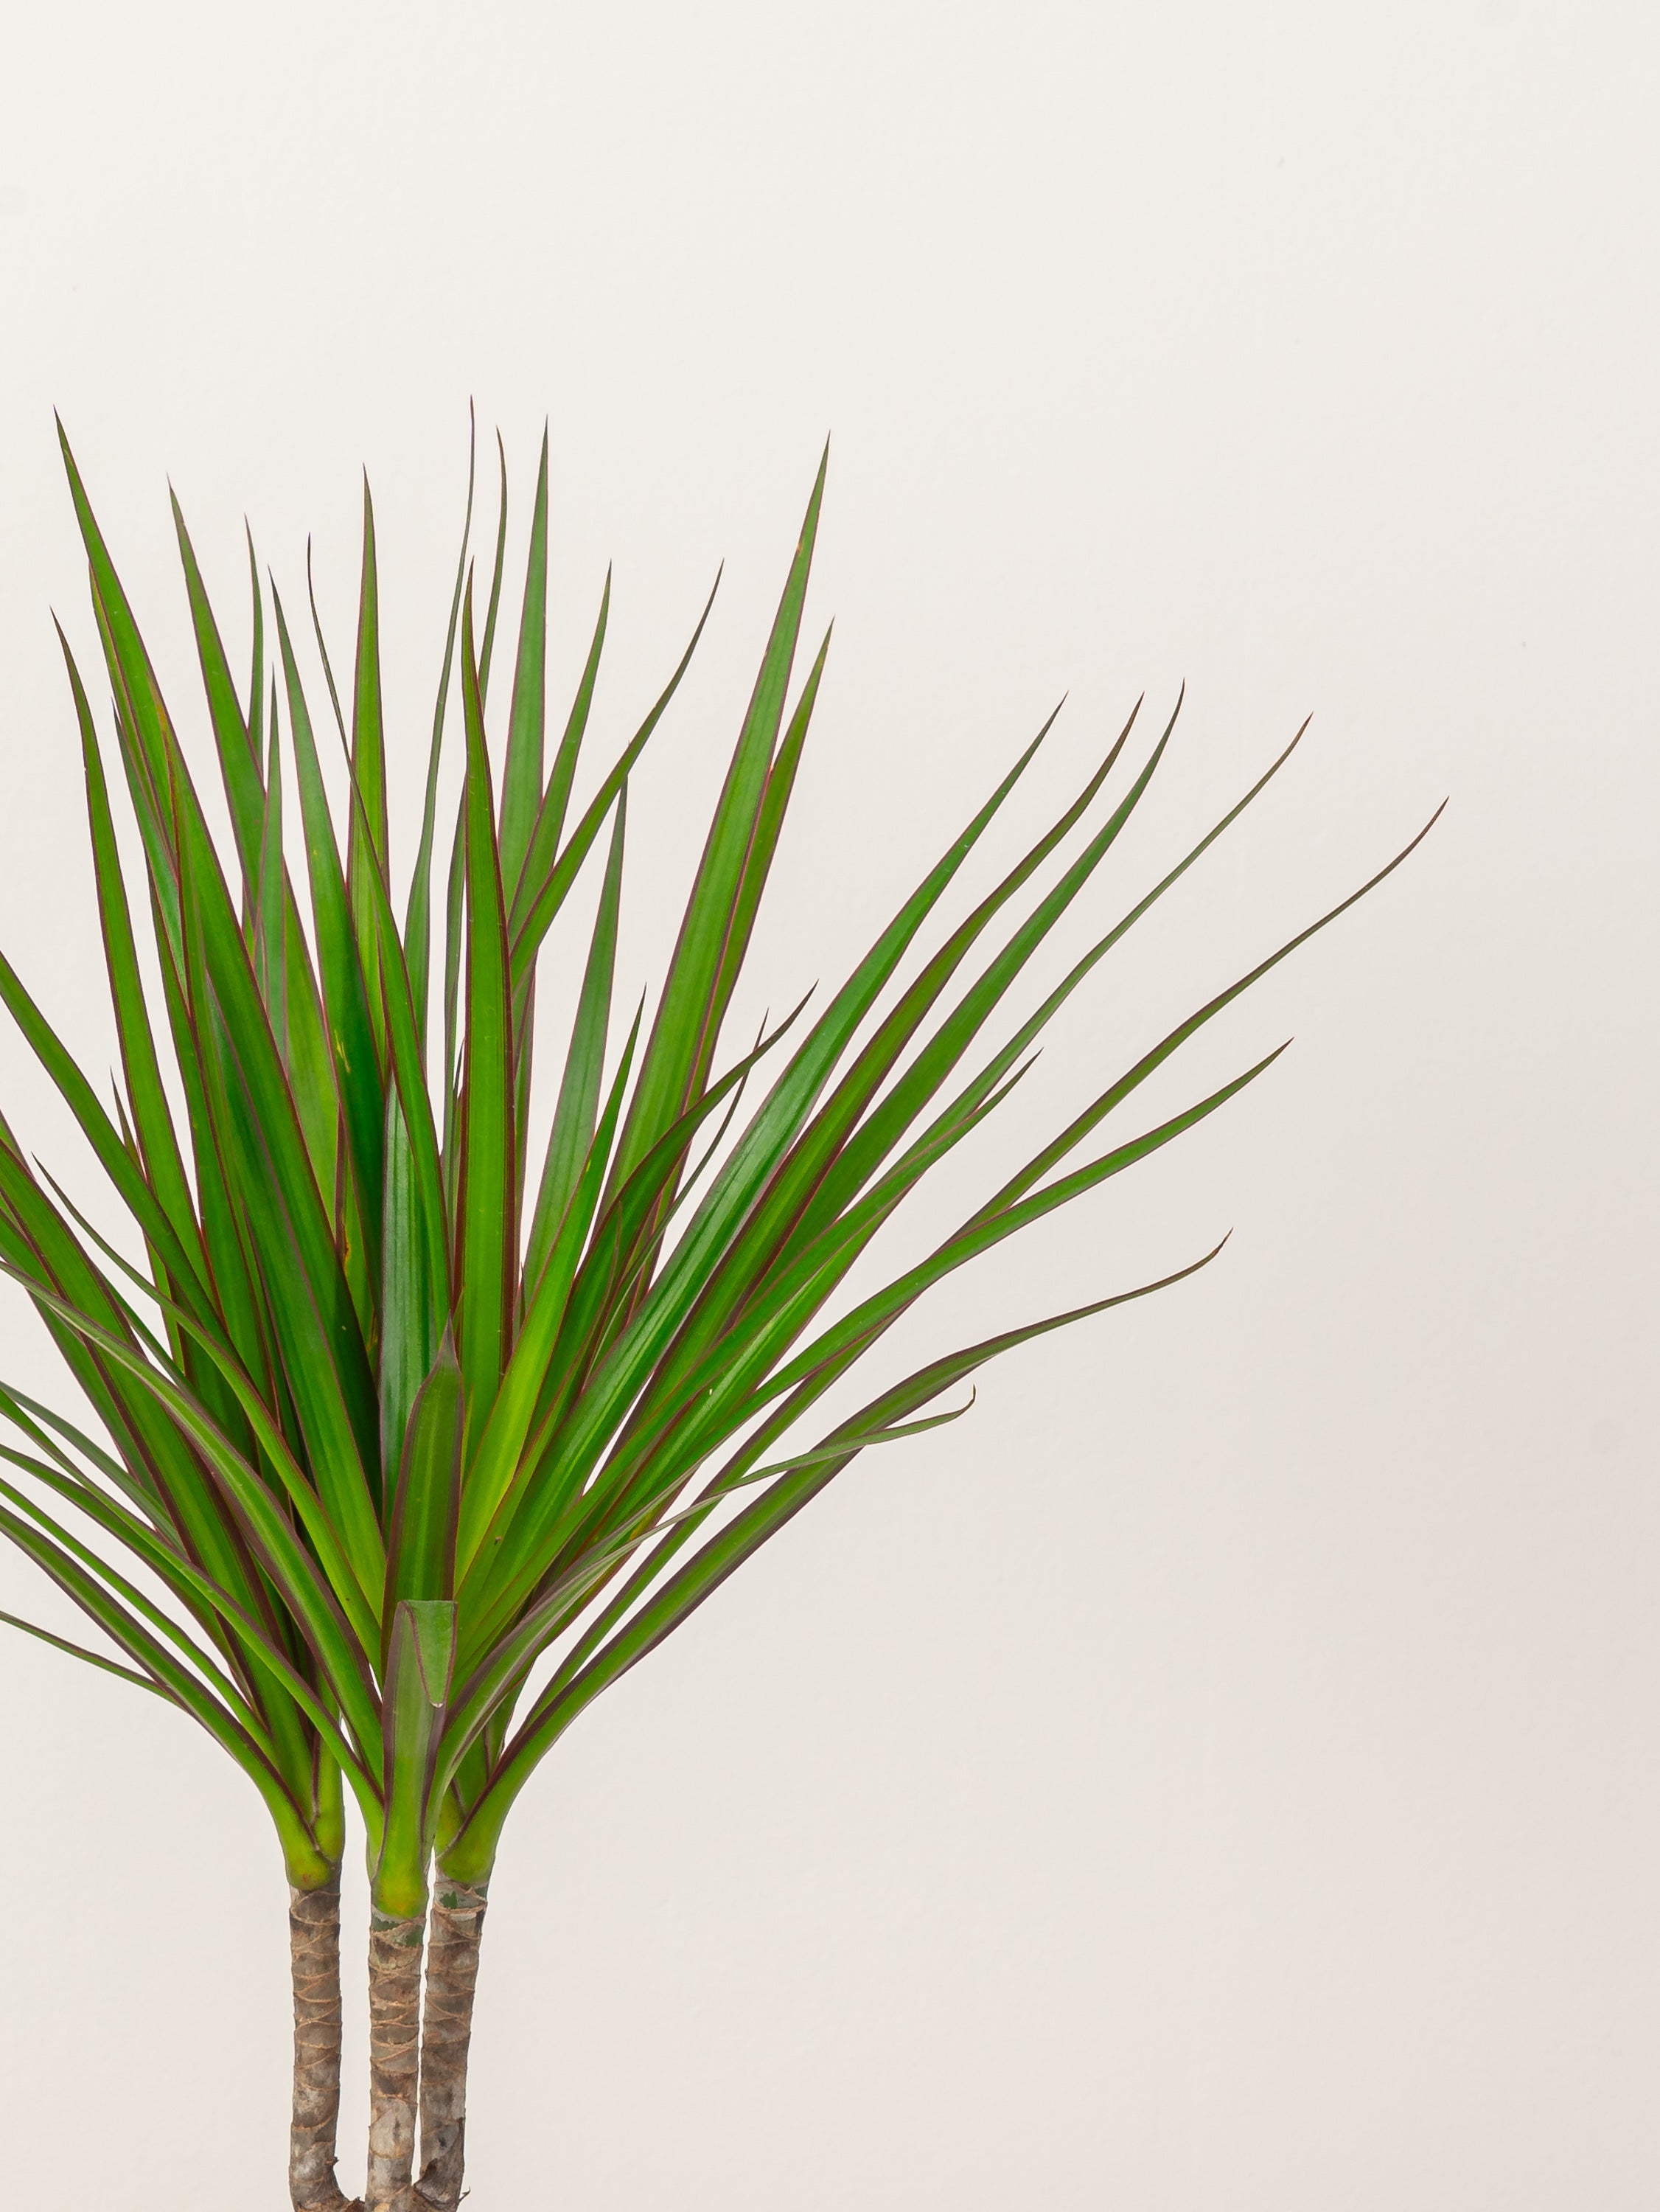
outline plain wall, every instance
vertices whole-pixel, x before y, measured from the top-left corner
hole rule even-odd
[[[827,429],[834,434],[811,627],[837,618],[807,769],[741,1012],[843,972],[1062,694],[1069,701],[997,855],[1029,836],[1092,765],[1142,688],[1178,737],[1144,812],[1064,945],[1137,895],[1313,715],[1297,758],[1071,1005],[1039,1066],[897,1237],[896,1256],[993,1185],[1174,1019],[1352,887],[1452,802],[1400,874],[1206,1032],[1154,1106],[1175,1106],[1295,1033],[1295,1048],[1245,1097],[1173,1150],[953,1280],[883,1352],[883,1375],[975,1334],[1145,1279],[1235,1235],[1197,1280],[1015,1355],[983,1376],[970,1418],[902,1449],[869,1455],[597,1708],[555,1753],[523,1804],[498,1869],[481,1994],[471,2136],[479,2208],[623,2212],[1646,2212],[1660,2197],[1660,1490],[1655,1471],[1656,740],[1660,57],[1653,11],[1634,6],[928,3],[9,9],[0,76],[0,942],[94,1071],[114,1056],[92,906],[71,708],[51,626],[96,650],[51,416],[62,410],[183,722],[204,727],[165,501],[169,471],[243,651],[241,517],[301,610],[309,530],[321,605],[343,641],[356,564],[360,464],[376,493],[406,866],[465,473],[466,406],[503,428],[513,477],[510,564],[521,557],[536,441],[551,422],[554,696],[574,681],[607,560],[616,562],[594,762],[609,757],[674,661],[718,562],[727,563],[715,618],[670,725],[637,781],[629,988],[657,978]],[[19,1637],[0,1656],[0,2074],[8,2087],[7,2190],[40,2212],[118,2201],[135,2212],[281,2204],[286,2121],[286,1973],[280,1863],[248,1784],[179,1717]],[[77,1188],[93,1187],[64,1118],[9,1030],[0,1038],[0,1106]],[[39,1388],[51,1369],[19,1295],[0,1292],[0,1370]],[[63,1626],[68,1613],[9,1557],[0,1604]],[[360,2179],[360,2069],[350,2072],[342,2178]]]

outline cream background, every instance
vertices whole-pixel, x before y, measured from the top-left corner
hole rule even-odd
[[[617,562],[597,758],[672,663],[715,563],[728,562],[716,622],[640,793],[627,973],[655,976],[827,428],[835,435],[815,611],[837,641],[751,1010],[839,974],[1064,688],[1070,700],[1017,829],[1082,774],[1142,686],[1189,700],[1169,765],[1121,866],[1087,904],[1104,916],[1203,827],[1312,710],[1309,740],[1247,823],[1078,999],[1037,1073],[913,1237],[1029,1148],[1166,1024],[1348,888],[1446,793],[1430,844],[1370,902],[1252,994],[1159,1095],[1172,1103],[1296,1030],[1296,1049],[1248,1097],[1156,1163],[958,1279],[914,1323],[893,1359],[1141,1279],[1237,1230],[1207,1275],[990,1370],[971,1420],[855,1471],[566,1740],[525,1802],[498,1873],[473,2102],[475,2203],[723,2212],[1639,2212],[1660,2193],[1660,1488],[1656,1484],[1655,842],[1660,43],[1636,5],[925,5],[7,9],[0,76],[0,938],[94,1067],[110,1054],[68,704],[46,616],[93,644],[49,410],[59,405],[174,696],[195,712],[163,476],[173,471],[240,651],[240,514],[294,603],[316,531],[320,590],[337,629],[355,562],[356,468],[378,495],[390,687],[412,782],[464,466],[465,404],[501,423],[520,530],[544,412],[553,422],[554,648],[562,687]],[[137,2212],[280,2204],[286,2038],[281,1870],[251,1791],[182,1721],[15,1638],[0,1663],[0,1866],[11,1904],[0,2033],[20,2205]],[[0,1040],[4,1109],[32,1144],[82,1164],[14,1036]],[[47,1374],[38,1329],[8,1291],[5,1366]],[[60,1618],[20,1565],[0,1562],[0,1604]]]

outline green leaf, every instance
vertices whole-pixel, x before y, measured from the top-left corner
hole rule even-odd
[[[111,667],[112,678],[127,709],[134,744],[134,758],[158,809],[167,805],[171,784],[169,754],[173,743],[172,729],[152,666],[89,505],[60,419],[58,423],[60,446],[88,560],[96,607]],[[172,830],[170,810],[158,824],[165,835]]]
[[[3,955],[0,955],[0,1003],[3,1003],[72,1112],[80,1128],[135,1219],[161,1251],[172,1273],[200,1313],[212,1312],[212,1302],[169,1218],[154,1195],[93,1090],[42,1015]]]
[[[385,1790],[385,1829],[372,1881],[372,1899],[378,1911],[401,1917],[413,1917],[425,1909],[427,1867],[436,1820],[430,1783],[454,1661],[455,1607],[452,1601],[403,1601],[394,1615],[387,1666]]]
[[[542,836],[542,825],[552,811],[558,775],[557,764],[521,881],[512,922],[512,975],[516,988],[530,975],[542,941],[561,905],[617,795],[667,709],[690,662],[712,610],[719,581],[718,574],[685,652],[652,708],[603,782],[577,827],[543,877],[537,866],[540,854],[553,842]]]
[[[389,1143],[402,1149],[388,1152],[388,1194],[397,1188],[401,1212],[395,1233],[403,1239],[383,1275],[387,1297],[404,1304],[409,1344],[422,1346],[417,1384],[430,1363],[450,1311],[448,1228],[435,1127],[424,1079],[421,1043],[410,983],[387,891],[377,868],[365,867],[365,884],[376,933],[379,973],[386,1012],[396,1094],[388,1092]],[[396,1451],[403,1425],[398,1420],[391,1449]]]
[[[554,1676],[498,1768],[493,1802],[480,1807],[480,1836],[497,1826],[536,1765],[586,1705],[678,1628],[733,1573],[873,1443],[886,1443],[955,1420],[966,1410],[907,1425],[903,1419],[1005,1351],[1177,1284],[1215,1261],[1222,1244],[1158,1279],[990,1338],[930,1363],[869,1401],[813,1450],[763,1469],[751,1464],[829,1385],[830,1375],[803,1387],[706,1486],[697,1504],[657,1527],[664,1542],[622,1588]],[[771,1475],[782,1479],[712,1540],[645,1608],[634,1610],[680,1547],[732,1492]],[[620,1621],[628,1621],[623,1634],[605,1641]]]
[[[333,1709],[289,1660],[283,1635],[273,1617],[257,1617],[252,1607],[262,1601],[251,1594],[239,1600],[153,1532],[140,1517],[88,1484],[0,1445],[0,1453],[70,1503],[140,1560],[205,1624],[215,1618],[235,1632],[235,1650],[261,1669],[306,1715],[327,1742],[361,1799],[367,1785],[372,1811],[378,1802],[379,1783],[340,1732]],[[35,1514],[51,1531],[57,1525],[20,1494],[8,1492],[25,1510]]]
[[[315,593],[312,539],[307,534],[306,567],[308,605],[312,623],[313,635],[342,755],[349,768],[351,750],[338,690]]]
[[[470,451],[467,498],[461,547],[457,566],[429,749],[421,836],[408,900],[404,942],[412,997],[420,1034],[424,1042],[427,1027],[429,975],[431,868],[442,738],[455,641],[466,571],[474,490],[475,445],[470,407]]]
[[[842,1053],[923,924],[1028,766],[1046,733],[1047,723],[903,907],[820,1019],[731,1152],[680,1239],[645,1304],[612,1345],[587,1383],[559,1447],[560,1496],[584,1480],[617,1423],[639,1394],[656,1364],[702,1293],[712,1273],[802,1126]]]
[[[15,1514],[0,1508],[0,1531],[41,1570],[180,1705],[194,1716],[256,1780],[267,1774],[279,1789],[283,1788],[267,1741],[262,1743],[251,1712],[233,1712],[146,1626],[131,1601],[139,1595],[116,1577],[124,1596],[113,1596],[100,1576]]]
[[[372,1437],[374,1425],[373,1382],[362,1370],[363,1353],[349,1311],[342,1316],[326,1287],[341,1272],[309,1169],[290,1157],[287,1130],[298,1126],[235,915],[205,821],[144,650],[65,447],[65,457],[92,570],[95,605],[117,700],[118,735],[145,845],[174,1038],[196,1133],[205,1230],[215,1269],[233,1258],[234,1231],[225,1221],[203,1147],[201,1089],[192,1014],[183,1002],[183,874],[189,868],[204,958],[258,1091],[265,1089],[276,1110],[265,1115],[286,1199],[314,1285],[322,1285],[343,1373]],[[289,1046],[297,1072],[304,1068],[304,1001],[296,986],[296,965],[308,980],[309,967],[295,916],[290,909]],[[326,1084],[311,1079],[301,1091],[313,1104],[324,1097]],[[308,1212],[301,1185],[310,1186],[312,1211]],[[320,1246],[311,1239],[313,1227],[321,1229]]]
[[[497,438],[500,470],[500,497],[498,526],[491,585],[484,629],[476,665],[481,708],[488,699],[493,648],[503,578],[508,503],[508,480],[505,449],[499,429]]]
[[[266,738],[262,719],[264,696],[263,595],[260,589],[258,567],[250,529],[245,521],[245,534],[249,562],[251,604],[251,661],[246,723],[251,750],[256,763],[264,757]]]
[[[181,1625],[148,1599],[107,1561],[74,1537],[58,1518],[11,1484],[0,1480],[0,1496],[26,1515],[50,1539],[57,1565],[72,1559],[84,1572],[110,1612],[100,1626],[119,1614],[125,1625],[139,1624],[172,1646],[275,1762],[276,1753],[264,1718],[213,1656]],[[37,1468],[24,1456],[0,1446],[0,1455],[50,1480],[50,1470]],[[85,1509],[88,1495],[82,1492],[73,1501]],[[167,1553],[159,1545],[155,1549],[165,1562]],[[168,1583],[178,1587],[170,1573]],[[112,1513],[104,1525],[116,1520]]]
[[[920,1143],[928,1144],[936,1131],[954,1122],[987,1097],[1051,1021],[1060,1007],[1099,963],[1251,804],[1290,757],[1307,727],[1306,721],[1269,768],[1203,838],[1075,963],[1064,978],[943,1111]],[[834,1201],[845,1202],[847,1190],[859,1187],[868,1159],[881,1156],[868,1121],[849,1145],[793,1233],[791,1249],[818,1228]],[[996,988],[1020,950],[1016,940],[977,989]]]
[[[173,1694],[148,1675],[121,1665],[11,1613],[0,1611],[0,1620],[100,1669],[148,1690],[172,1705],[179,1703]]]
[[[551,1514],[581,1479],[585,1463],[567,1456],[562,1443],[545,1463],[534,1453],[522,1462],[510,1488],[507,1480],[528,1428],[522,1410],[536,1395],[549,1358],[560,1364],[568,1340],[585,1348],[618,1300],[624,1300],[642,1259],[641,1237],[700,1127],[788,1030],[802,1010],[799,1006],[663,1135],[606,1208],[566,1308],[566,1292],[594,1206],[595,1175],[611,1154],[610,1110],[596,1139],[577,1202],[568,1213],[532,1307],[498,1407],[503,1416],[488,1430],[470,1477],[463,1509],[461,1568],[468,1573],[494,1515],[489,1573],[497,1582],[513,1572]],[[519,1517],[527,1500],[534,1510]],[[612,1108],[621,1089],[621,1071]],[[585,1352],[575,1362],[585,1369]]]
[[[467,977],[458,1253],[455,1288],[459,1313],[460,1365],[466,1384],[468,1433],[476,1435],[488,1417],[508,1353],[518,1245],[513,1214],[512,1073],[507,937],[488,761],[485,745],[469,600],[463,609],[463,680],[468,754],[466,793]]]
[[[281,759],[276,715],[273,710],[259,865],[256,935],[254,944],[256,979],[264,1000],[279,1057],[288,1059],[288,969],[286,933],[288,882],[283,854]]]
[[[415,1401],[433,1358],[433,1319],[443,1291],[432,1279],[427,1230],[413,1150],[397,1091],[388,1091],[379,1372],[383,1502],[393,1498],[397,1461]]]
[[[454,1702],[445,1746],[443,1782],[448,1781],[473,1735],[484,1725],[505,1689],[573,1622],[592,1591],[642,1546],[664,1538],[684,1524],[687,1536],[736,1491],[805,1469],[835,1463],[839,1469],[857,1451],[901,1440],[955,1422],[972,1408],[972,1395],[966,1404],[942,1415],[881,1426],[846,1425],[836,1439],[779,1462],[723,1476],[718,1486],[682,1512],[657,1517],[683,1485],[683,1477],[630,1510],[625,1535],[605,1534],[586,1549],[579,1549],[530,1607],[518,1613],[512,1627],[475,1668]],[[556,1680],[561,1685],[576,1669],[562,1667]]]
[[[829,649],[831,632],[827,629],[767,776],[751,844],[746,859],[719,968],[712,986],[700,1055],[694,1069],[691,1085],[694,1094],[707,1079],[716,1040],[728,1009],[748,949],[788,808]]]
[[[91,1481],[64,1448],[65,1443],[107,1479],[118,1486],[130,1478],[124,1466],[75,1425],[51,1409],[13,1388],[0,1384],[0,1411],[77,1482]]]
[[[379,1471],[377,1401],[373,1376],[338,1253],[304,1152],[294,1104],[241,939],[224,908],[197,896],[202,881],[187,839],[184,894],[192,1023],[200,1039],[209,1114],[239,1215],[246,1223],[285,1370],[322,1484],[350,1538],[364,1586],[378,1593],[383,1565],[373,1501]]]
[[[696,1505],[663,1526],[663,1552],[640,1568],[606,1610],[609,1626],[627,1619],[627,1628],[604,1644],[602,1624],[555,1674],[494,1769],[490,1785],[440,1862],[445,1872],[464,1880],[466,1869],[488,1865],[506,1814],[540,1759],[593,1698],[654,1649],[863,1449],[955,1420],[967,1407],[933,1419],[906,1424],[901,1419],[1003,1352],[1044,1334],[1171,1285],[1210,1263],[1221,1245],[1197,1262],[1150,1283],[1004,1334],[928,1365],[862,1409],[821,1446],[768,1468],[744,1470],[739,1462],[713,1480]],[[739,1488],[769,1478],[773,1486],[709,1541],[654,1598],[639,1606],[662,1568],[708,1515]],[[475,1690],[470,1682],[457,1695],[451,1726],[463,1725]],[[636,1548],[636,1538],[615,1548],[619,1554]]]
[[[631,1398],[639,1387],[640,1370],[655,1359],[691,1308],[708,1277],[805,1121],[837,1063],[928,917],[1029,765],[1047,732],[1046,724],[899,912],[816,1023],[724,1163],[653,1290],[652,1297],[613,1355],[615,1386]]]
[[[258,873],[261,830],[264,805],[258,753],[240,708],[230,669],[179,501],[169,491],[204,687],[227,799],[241,863],[247,904],[251,908]]]
[[[320,995],[291,881],[285,881],[285,915],[283,931],[287,974],[285,997],[287,1030],[283,1053],[307,1157],[318,1192],[334,1192],[337,1183],[341,1103],[336,1087],[335,1062]],[[276,696],[273,692],[272,720],[276,721]]]
[[[1082,817],[1123,750],[1136,717],[1133,713],[1118,739],[1076,799],[948,939],[881,1024],[772,1181],[766,1195],[701,1294],[676,1353],[679,1372],[718,1335],[730,1314],[751,1297],[766,1267],[795,1241],[805,1241],[821,1223],[833,1220],[869,1171],[859,1160],[857,1173],[846,1170],[845,1155],[857,1152],[862,1139],[851,1133],[979,935]],[[948,1022],[870,1118],[877,1159],[943,1078],[1006,987],[1093,872],[1147,786],[1171,733],[1168,727],[1129,795],[1019,936],[1020,956],[997,990]]]
[[[590,714],[608,623],[612,574],[608,567],[597,619],[587,658],[536,815],[533,834],[510,908],[510,927],[516,938],[532,902],[524,896],[528,886],[545,886],[554,866],[570,793]]]
[[[1296,934],[1175,1028],[997,1193],[972,1218],[977,1225],[1003,1216],[1118,1103],[1170,1057],[1184,1042],[1298,949],[1387,879],[1427,836],[1445,810],[1445,800],[1426,824],[1396,856],[1347,897]]]
[[[982,1210],[920,1263],[852,1309],[772,1376],[767,1385],[768,1395],[785,1390],[842,1346],[872,1340],[871,1332],[884,1328],[935,1282],[1033,1222],[1163,1147],[1220,1108],[1269,1067],[1287,1047],[1281,1045],[1205,1098],[1033,1195]],[[1075,1125],[1081,1136],[1100,1115],[1094,1108]],[[1005,1188],[1012,1194],[1026,1185],[1028,1170]],[[1104,1098],[1128,1091],[1115,1085]]]
[[[384,1451],[388,1462],[399,1452],[409,1408],[437,1350],[450,1311],[447,1218],[444,1203],[443,1180],[410,981],[379,855],[367,841],[361,884],[371,934],[370,951],[382,994],[396,1091],[389,1090],[383,1271],[383,1330],[389,1326],[399,1340],[391,1363],[400,1381],[390,1380],[385,1334],[382,1341],[382,1406],[394,1409],[390,1434],[383,1429]],[[351,803],[360,817],[361,801],[354,785]]]
[[[378,577],[375,532],[372,498],[366,472],[363,485],[363,543],[354,673],[351,756],[354,787],[361,803],[361,817],[354,817],[354,829],[372,843],[383,877],[389,866],[386,774],[379,653]]]
[[[545,719],[548,438],[544,428],[533,515],[503,776],[499,833],[505,903],[509,915],[539,810]],[[512,998],[512,1046],[515,1076],[514,1214],[518,1220],[523,1212],[534,1020],[535,977],[530,976],[515,987]]]
[[[924,1175],[999,1103],[1019,1078],[937,1133],[791,1261],[772,1271],[697,1364],[688,1364],[697,1341],[684,1333],[672,1358],[663,1361],[610,1449],[604,1468],[581,1493],[583,1526],[633,1511],[639,1486],[649,1484],[666,1449],[682,1481],[706,1454],[718,1445],[768,1393],[761,1389],[771,1368],[839,1285],[870,1241]],[[566,1507],[561,1500],[556,1531],[528,1552],[533,1561],[559,1546]],[[522,1547],[535,1528],[532,1522],[521,1538]]]
[[[324,1000],[360,1215],[369,1243],[364,1263],[372,1276],[379,1273],[381,1209],[384,1175],[385,1103],[362,966],[309,717],[279,594],[272,592],[287,687],[296,770],[304,824]]]
[[[544,428],[534,503],[502,784],[500,843],[504,887],[510,907],[522,870],[541,802],[544,731],[547,604],[548,439]]]
[[[147,1176],[179,1243],[190,1255],[193,1268],[201,1263],[201,1236],[151,1030],[100,756],[86,694],[62,629],[58,632],[70,678],[82,740],[89,823],[106,964],[125,1080]]]
[[[827,464],[827,447],[809,503],[801,536],[687,907],[613,1172],[620,1184],[689,1102],[694,1070],[712,1054],[712,1001],[766,788],[782,717],[811,563]]]
[[[384,880],[389,873],[389,830],[380,665],[377,562],[373,505],[366,472],[363,489],[363,545],[354,671],[350,763],[354,805],[348,841],[347,891],[355,928],[371,1019],[382,1065],[385,1061],[385,1025],[375,949],[379,933],[373,917],[372,896],[362,880],[371,860]]]
[[[226,1370],[264,1453],[281,1474],[317,1558],[306,1549],[258,1474],[207,1418],[191,1395],[139,1352],[63,1298],[33,1285],[9,1261],[0,1261],[0,1270],[26,1282],[38,1302],[51,1306],[91,1348],[135,1378],[203,1455],[266,1572],[321,1662],[351,1729],[361,1743],[374,1741],[379,1719],[364,1653],[379,1644],[379,1624],[332,1525],[260,1400],[233,1367]],[[384,1573],[384,1560],[376,1583],[377,1601]]]
[[[409,1424],[398,1476],[388,1557],[382,1632],[389,1638],[393,1614],[404,1599],[449,1599],[454,1596],[457,1525],[460,1496],[463,1401],[462,1377],[451,1338],[446,1334],[438,1357],[416,1399]]]
[[[526,1252],[524,1275],[527,1295],[535,1295],[554,1239],[590,1152],[601,1093],[614,975],[626,836],[627,786],[618,794],[616,816],[578,1006],[554,1112]]]
[[[637,1016],[580,1179],[533,1294],[522,1328],[471,1463],[463,1496],[457,1572],[466,1574],[518,1468],[566,1317],[567,1302],[603,1184],[638,1032]]]
[[[457,1054],[461,1018],[460,995],[465,908],[468,787],[464,771],[446,877],[443,1085],[445,1098],[444,1153],[452,1206],[460,1148],[456,1141],[456,1121],[460,1102],[461,1072]]]

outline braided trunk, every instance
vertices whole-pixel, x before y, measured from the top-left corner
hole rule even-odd
[[[393,1917],[372,1909],[369,1952],[370,2117],[366,2212],[415,2212],[412,2180],[415,2135],[423,1917]]]
[[[424,2165],[417,2191],[422,2204],[437,2212],[456,2212],[463,2192],[467,2072],[480,1947],[487,1900],[487,1882],[467,1886],[440,1879],[436,1885],[429,1927],[420,2081],[421,2136]]]
[[[294,2021],[292,2109],[288,2174],[291,2201],[297,2212],[345,2212],[346,2202],[335,2177],[342,2051],[342,2008],[339,1960],[340,1906],[338,1869],[326,1887],[312,1891],[290,1887],[289,1935]]]

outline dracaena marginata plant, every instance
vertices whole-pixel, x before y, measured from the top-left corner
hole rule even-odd
[[[367,487],[348,719],[311,610],[348,795],[331,806],[288,613],[252,559],[252,669],[240,692],[176,503],[184,580],[232,837],[221,851],[74,460],[64,446],[143,879],[125,879],[110,794],[110,751],[66,640],[120,1070],[112,1114],[3,958],[0,995],[64,1098],[130,1220],[124,1257],[0,1121],[0,1267],[25,1287],[87,1403],[83,1425],[9,1388],[0,1529],[93,1620],[120,1657],[47,1638],[190,1713],[257,1789],[277,1832],[289,1887],[295,2028],[289,2189],[301,2212],[338,2212],[339,1887],[348,1793],[365,1828],[371,1886],[368,2207],[451,2212],[462,2195],[466,2063],[487,1890],[506,1820],[536,1767],[586,1705],[663,1639],[863,1451],[959,1417],[943,1396],[1009,1347],[1164,1285],[1124,1289],[936,1358],[816,1433],[813,1409],[934,1282],[1171,1142],[1255,1079],[1275,1052],[1173,1115],[1094,1150],[1094,1134],[1181,1046],[1351,898],[1174,1025],[918,1262],[856,1297],[841,1286],[906,1195],[1009,1095],[1044,1029],[1094,967],[1257,795],[1291,749],[1020,1018],[1004,1008],[1055,927],[1095,880],[1166,750],[1169,726],[1122,769],[1136,714],[1060,817],[948,931],[936,922],[1043,738],[1039,731],[834,994],[729,1054],[722,1036],[788,809],[829,640],[791,692],[824,480],[821,468],[651,1018],[613,1007],[627,787],[704,627],[580,813],[571,805],[606,631],[609,580],[574,700],[555,737],[544,722],[548,460],[544,438],[506,714],[492,706],[507,493],[476,628],[468,505],[426,765],[420,840],[397,910],[389,836],[375,537]],[[541,1160],[528,1152],[537,959],[591,852],[597,884]],[[445,706],[457,691],[463,771],[435,956],[433,858]]]

